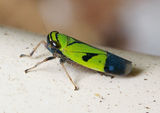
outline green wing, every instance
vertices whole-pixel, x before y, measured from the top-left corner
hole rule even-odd
[[[107,57],[107,55],[106,51],[101,50],[89,45],[74,39],[69,37],[67,42],[68,42],[66,47],[64,48],[63,48],[62,52],[66,57],[79,64],[81,64],[81,65],[94,70],[104,72],[104,68]]]
[[[66,56],[68,58],[77,63],[94,70],[102,72],[108,72],[113,74],[122,75],[126,75],[131,71],[132,67],[132,66],[131,62],[125,59],[113,54],[102,50],[89,45],[85,43],[79,41],[71,37],[67,36],[63,34],[52,32],[53,35],[51,36],[53,40],[59,44],[60,45],[58,51],[59,49],[60,54],[62,54]]]

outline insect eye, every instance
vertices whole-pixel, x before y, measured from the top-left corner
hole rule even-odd
[[[51,43],[53,47],[58,48],[60,48],[60,46],[57,42],[53,41]]]
[[[54,41],[52,44],[55,48],[57,45]]]

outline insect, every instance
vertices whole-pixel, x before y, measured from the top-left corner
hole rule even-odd
[[[43,44],[52,54],[53,55],[49,57],[40,62],[37,63],[37,64],[30,68],[25,70],[25,74],[26,73],[35,68],[42,63],[47,61],[52,60],[57,57],[60,58],[60,63],[64,69],[67,75],[71,82],[74,86],[75,90],[79,89],[78,88],[71,78],[64,65],[65,62],[74,62],[79,64],[83,66],[101,73],[107,74],[106,73],[110,74],[121,75],[125,75],[129,74],[132,69],[132,62],[118,56],[111,53],[97,48],[80,41],[73,38],[60,33],[56,31],[54,31],[47,35],[47,42],[43,41],[39,42],[37,45],[29,55],[23,54],[20,55],[20,57],[31,57],[40,45]]]

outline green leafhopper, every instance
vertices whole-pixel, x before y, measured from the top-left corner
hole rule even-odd
[[[125,59],[111,53],[97,48],[80,41],[68,36],[55,31],[54,31],[47,35],[47,42],[43,41],[40,42],[29,55],[21,54],[20,57],[22,57],[26,56],[31,57],[40,45],[40,44],[44,44],[44,45],[52,54],[52,56],[47,58],[42,61],[38,63],[34,66],[30,68],[25,70],[26,73],[32,69],[36,67],[40,64],[47,61],[51,60],[57,57],[60,58],[60,63],[64,69],[67,75],[74,86],[76,91],[78,88],[69,75],[65,67],[64,66],[64,62],[71,61],[69,62],[74,62],[85,67],[96,71],[101,73],[108,74],[122,75],[126,75],[130,73],[132,69],[132,62]]]

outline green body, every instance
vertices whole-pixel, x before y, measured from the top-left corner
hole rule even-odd
[[[59,46],[58,50],[59,54],[61,54],[73,61],[85,67],[101,72],[108,72],[114,74],[118,74],[122,75],[124,74],[128,74],[131,69],[130,70],[126,72],[126,68],[130,65],[131,65],[131,62],[122,58],[100,49],[96,48],[92,46],[77,40],[73,38],[57,32],[51,32],[48,36],[48,45],[51,45],[50,44],[49,40],[50,41],[56,42]],[[50,49],[50,50],[53,54],[54,52],[55,51]],[[49,46],[47,47],[50,48]]]
[[[81,42],[75,39],[62,34],[58,34],[57,36],[59,41],[61,44],[61,48],[59,49],[65,56],[73,61],[86,67],[97,71],[104,72],[105,61],[107,57],[106,52],[102,50],[98,49],[87,44]],[[87,61],[83,60],[83,57],[87,56],[86,55],[86,53],[94,53],[99,55],[96,55],[88,59]],[[57,39],[53,36],[55,36],[52,32],[52,36],[53,40],[55,40]]]

